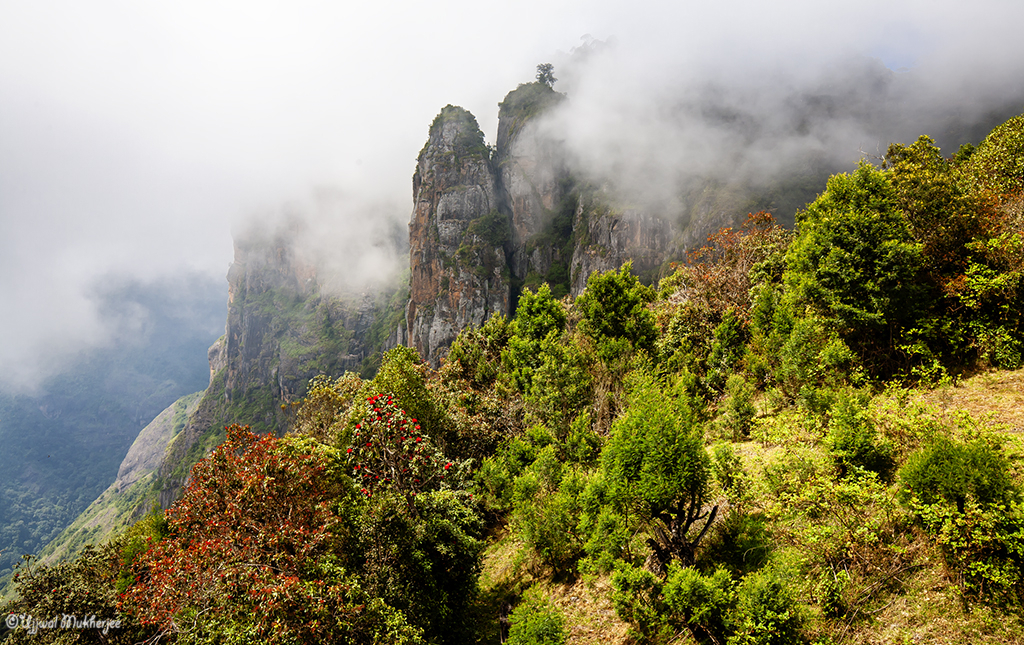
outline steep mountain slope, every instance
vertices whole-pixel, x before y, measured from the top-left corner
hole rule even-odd
[[[228,273],[228,313],[225,334],[209,351],[211,381],[196,409],[180,433],[171,441],[159,466],[155,489],[161,506],[167,508],[178,495],[193,464],[223,439],[223,427],[234,422],[247,425],[260,432],[282,432],[287,414],[287,403],[302,396],[309,379],[318,374],[336,375],[371,367],[374,355],[383,339],[382,330],[402,298],[394,298],[401,290],[399,285],[377,293],[332,293],[321,287],[316,267],[301,256],[292,243],[291,233],[284,227],[271,235],[255,233],[236,239],[234,261]]]
[[[548,283],[555,298],[579,296],[591,275],[632,262],[634,272],[648,284],[664,274],[667,263],[703,241],[708,233],[758,208],[782,209],[779,220],[791,221],[794,208],[821,189],[821,167],[785,177],[771,186],[745,184],[740,180],[698,178],[681,186],[676,202],[661,206],[631,202],[608,186],[587,181],[545,116],[568,100],[543,82],[521,84],[500,102],[496,147],[488,148],[473,114],[454,106],[444,107],[431,125],[413,176],[413,210],[409,227],[410,267],[408,290],[398,285],[375,293],[336,293],[327,289],[315,263],[301,254],[287,226],[271,233],[249,233],[236,239],[235,260],[230,270],[226,334],[209,349],[210,385],[168,444],[146,494],[167,508],[179,493],[192,465],[223,439],[223,426],[236,421],[263,432],[281,432],[289,419],[286,404],[303,396],[308,378],[318,374],[338,375],[350,370],[372,375],[379,350],[407,344],[436,368],[459,333],[497,314],[512,317],[521,292]]]
[[[141,431],[122,462],[116,480],[66,529],[38,554],[42,562],[59,561],[78,552],[84,544],[101,542],[132,525],[157,502],[153,493],[153,481],[168,444],[183,428],[188,418],[196,411],[202,396],[202,391],[178,399],[162,412]]]

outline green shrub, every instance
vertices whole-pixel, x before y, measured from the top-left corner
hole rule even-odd
[[[736,606],[732,618],[734,631],[727,641],[729,645],[786,645],[800,641],[799,629],[802,623],[792,593],[784,583],[781,575],[774,567],[770,566],[762,570],[745,576],[736,589]]]
[[[513,481],[535,461],[543,448],[554,443],[554,439],[544,425],[530,426],[524,436],[513,438],[498,449],[496,453],[483,459],[480,467],[473,476],[483,486],[486,503],[496,510],[503,511],[511,508],[513,493]]]
[[[564,437],[570,423],[590,402],[593,389],[593,379],[589,370],[587,358],[574,341],[552,333],[538,344],[539,359],[533,372],[531,380],[525,391],[525,399],[530,409],[553,428],[559,437]]]
[[[587,477],[579,471],[562,468],[560,462],[546,463],[545,456],[555,454],[549,445],[529,471],[517,478],[514,487],[512,525],[525,544],[532,548],[544,563],[550,565],[558,574],[570,572],[583,552],[583,540],[578,528],[581,510],[580,498],[587,484]]]
[[[612,601],[618,616],[631,624],[642,638],[647,642],[664,642],[670,639],[675,631],[670,624],[668,609],[662,597],[662,581],[650,571],[621,561],[616,566],[612,579],[613,589]]]
[[[921,520],[941,551],[948,575],[957,585],[965,597],[979,598],[990,597],[1013,603],[1024,601],[1024,506],[1018,503],[1005,504],[997,503],[984,507],[971,500],[961,512],[948,505],[923,505],[916,508]]]
[[[565,461],[590,466],[596,464],[602,448],[602,439],[593,429],[589,413],[583,412],[572,421],[568,435],[566,436],[562,452]]]
[[[698,558],[695,567],[704,570],[726,567],[737,577],[762,568],[772,552],[772,537],[769,533],[766,521],[762,515],[748,512],[733,505],[721,521],[716,524],[709,533],[704,548]]]
[[[975,324],[974,328],[976,339],[975,343],[981,358],[991,365],[1002,369],[1013,370],[1019,369],[1024,363],[1024,342],[1003,326],[990,326]]]
[[[560,612],[549,602],[534,594],[528,594],[526,598],[514,609],[509,618],[510,625],[509,636],[505,643],[509,645],[561,645],[566,642],[568,635],[564,625],[564,619]]]
[[[746,474],[743,470],[741,461],[732,446],[728,443],[720,442],[711,447],[711,471],[724,492],[731,493],[738,497],[742,496],[744,479]]]
[[[919,278],[924,268],[921,244],[914,240],[897,202],[897,195],[888,174],[862,162],[854,172],[831,176],[826,191],[797,216],[797,235],[788,250],[785,283],[790,297],[801,305],[834,322],[842,338],[878,372],[892,368],[890,351],[905,329],[910,329],[927,310],[930,289]]]
[[[497,377],[501,367],[500,360],[501,352],[507,344],[510,332],[508,321],[501,314],[494,314],[480,328],[468,327],[461,332],[451,346],[442,369],[444,376],[448,378],[463,379],[476,388],[482,388],[491,385]]]
[[[954,505],[962,514],[967,503],[972,501],[984,506],[996,503],[1009,501],[1016,496],[1017,492],[1010,474],[1008,460],[996,446],[983,439],[975,439],[968,442],[956,442],[943,435],[939,435],[917,452],[911,455],[899,473],[903,500],[914,498],[927,505],[942,503]]]
[[[632,264],[628,261],[618,272],[612,271],[590,276],[586,290],[576,300],[575,307],[581,312],[583,317],[579,324],[580,330],[598,342],[599,349],[604,339],[627,339],[636,349],[653,350],[657,333],[653,313],[646,307],[654,298],[654,291],[642,284],[631,274]]]
[[[910,457],[900,472],[901,494],[941,551],[947,571],[965,597],[997,596],[1016,602],[1024,599],[1024,509],[1018,500],[1019,494],[1010,474],[1008,460],[996,445],[981,438],[958,443],[940,434]]]
[[[552,343],[557,343],[557,338],[566,325],[567,315],[561,303],[553,297],[547,284],[542,284],[535,294],[528,289],[524,289],[516,306],[516,314],[509,326],[510,334],[506,348],[501,353],[501,362],[504,369],[509,373],[512,383],[522,392],[527,392],[532,381],[534,371],[541,366],[544,356],[541,343],[550,336]]]
[[[677,619],[685,625],[699,642],[714,643],[724,642],[728,632],[729,616],[734,602],[735,586],[732,577],[728,571],[722,568],[717,569],[710,575],[704,575],[693,568],[683,568],[673,563],[668,572],[663,591],[665,602]]]
[[[728,377],[740,362],[746,350],[745,344],[747,335],[747,331],[733,309],[729,309],[724,314],[721,322],[713,331],[713,338],[707,362],[707,381],[710,388],[721,391]]]
[[[447,451],[456,452],[458,438],[454,430],[454,424],[445,409],[427,387],[427,367],[421,360],[416,350],[401,345],[385,353],[379,371],[367,389],[367,395],[380,394],[391,394],[399,406],[421,425],[440,446]]]
[[[730,437],[734,442],[748,437],[756,414],[756,410],[752,402],[754,388],[741,374],[730,374],[726,383],[725,390],[726,397],[720,405],[721,415],[718,422],[724,436]]]
[[[444,643],[466,642],[472,632],[469,617],[476,591],[484,544],[481,538],[483,523],[475,511],[474,504],[463,491],[438,490],[416,495],[415,514],[410,513],[404,498],[386,492],[372,496],[361,518],[361,540],[366,550],[363,568],[366,589],[370,596],[379,598],[403,613],[411,623],[423,629],[425,637],[431,642]]]
[[[853,469],[862,469],[876,473],[884,478],[888,477],[894,466],[894,451],[892,446],[879,436],[874,424],[868,415],[863,400],[854,395],[840,395],[838,401],[833,407],[827,438],[828,444],[841,476],[845,476]]]

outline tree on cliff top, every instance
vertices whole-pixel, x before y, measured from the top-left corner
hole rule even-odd
[[[553,65],[550,63],[537,64],[537,73],[536,77],[538,82],[543,84],[550,88],[554,86],[553,85],[558,79],[553,76]]]

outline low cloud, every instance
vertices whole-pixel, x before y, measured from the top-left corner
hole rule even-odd
[[[40,0],[0,8],[0,382],[34,383],[79,351],[113,341],[126,332],[99,313],[92,289],[110,275],[128,276],[143,283],[197,271],[222,285],[232,254],[231,229],[254,213],[270,212],[275,223],[288,211],[305,222],[299,245],[343,288],[356,288],[393,273],[407,262],[399,243],[412,210],[410,178],[433,116],[448,102],[471,110],[492,143],[497,129],[497,102],[518,83],[532,80],[536,63],[554,62],[557,87],[571,98],[553,126],[588,173],[618,187],[626,199],[676,206],[701,177],[722,176],[733,182],[766,182],[796,169],[847,168],[864,152],[883,150],[886,142],[931,134],[946,146],[981,136],[970,124],[1024,109],[1017,81],[1024,65],[1024,43],[1018,35],[1024,4],[999,0],[972,2],[905,0],[831,4],[808,0],[771,3],[736,0],[721,3],[528,1],[514,8],[471,0],[350,6],[322,0],[286,5],[226,2],[135,3]]]

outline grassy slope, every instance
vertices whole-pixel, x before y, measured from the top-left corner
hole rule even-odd
[[[1024,619],[980,604],[964,605],[956,586],[942,564],[941,555],[927,537],[917,531],[906,547],[913,555],[913,563],[878,586],[880,576],[852,582],[861,584],[867,597],[856,615],[836,621],[825,621],[814,606],[815,580],[795,581],[802,591],[808,620],[806,632],[820,642],[913,644],[1024,643]],[[614,614],[610,576],[558,581],[532,557],[528,549],[512,535],[500,531],[487,549],[480,581],[487,628],[481,631],[479,642],[497,642],[499,624],[493,617],[503,615],[528,587],[537,586],[565,617],[569,645],[630,644],[629,626]],[[925,417],[948,425],[968,414],[982,431],[995,433],[1007,439],[1006,450],[1024,463],[1024,369],[1015,371],[989,370],[957,383],[930,390],[911,390],[904,400],[893,394],[880,394],[872,401],[872,415],[885,433],[895,437],[908,417]],[[797,454],[810,461],[828,462],[827,449],[817,431],[794,428],[793,409],[762,412],[752,439],[733,445],[750,477],[752,498],[748,502],[752,508],[770,515],[774,496],[764,485],[764,471]],[[768,522],[776,551],[786,551],[785,527]],[[679,634],[678,643],[693,643],[688,633]]]

